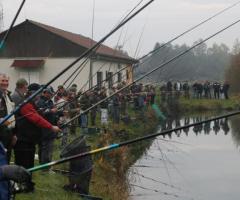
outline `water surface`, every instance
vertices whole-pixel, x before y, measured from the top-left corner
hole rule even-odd
[[[224,119],[178,132],[174,132],[164,138],[160,137],[156,138],[152,145],[145,155],[135,163],[131,170],[130,182],[132,187],[131,199],[138,200],[149,200],[162,199],[170,200],[175,199],[186,200],[190,199],[203,200],[240,200],[240,153],[238,148],[240,140],[240,118],[234,117],[228,119]],[[170,120],[158,129],[162,130],[194,122],[204,120],[206,117],[193,117],[191,118],[182,118]]]

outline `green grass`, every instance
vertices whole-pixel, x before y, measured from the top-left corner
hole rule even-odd
[[[143,155],[146,150],[151,144],[151,140],[139,143],[130,147],[125,147],[99,154],[94,157],[94,165],[90,189],[90,195],[99,196],[106,200],[118,200],[127,199],[129,194],[130,189],[128,184],[127,171],[133,163]],[[107,134],[101,134],[89,135],[87,138],[87,142],[91,147],[93,149],[114,143],[118,143],[122,141],[128,140],[148,134],[153,132],[158,123],[153,111],[150,108],[145,111],[145,116],[148,121],[145,121],[139,118],[139,113],[129,108],[129,113],[134,120],[128,126],[121,122],[118,126],[110,122]],[[20,194],[16,196],[16,200],[30,200],[34,199],[39,200],[68,200],[81,199],[78,195],[71,192],[66,192],[63,188],[64,185],[68,183],[68,178],[60,174],[52,174],[40,171],[33,174],[33,181],[36,183],[35,188],[35,192],[31,194]],[[59,159],[60,151],[59,147],[60,141],[55,142],[54,160]],[[68,164],[63,164],[54,167],[58,169],[67,169]],[[120,130],[126,130],[126,135],[113,134]],[[101,128],[99,116],[97,118],[97,126]],[[78,135],[81,135],[80,130],[78,130]],[[73,136],[70,140],[74,140]],[[37,160],[35,164],[38,164]]]
[[[234,110],[239,109],[240,102],[240,98],[238,96],[234,96],[227,100],[223,99],[189,99],[181,98],[179,102],[180,108],[180,110],[184,112],[195,111],[212,111],[229,110]]]
[[[67,178],[62,175],[58,174],[50,174],[46,172],[45,173],[41,172],[38,172],[34,174],[33,179],[34,180],[36,184],[35,188],[35,192],[30,194],[20,194],[16,196],[16,200],[28,200],[32,199],[41,200],[68,200],[81,199],[79,196],[73,193],[67,192],[63,189],[63,185],[67,183]]]

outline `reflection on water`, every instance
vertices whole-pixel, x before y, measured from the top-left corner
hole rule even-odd
[[[170,200],[175,199],[185,200],[189,199],[210,200],[239,200],[240,170],[240,156],[239,152],[240,140],[240,117],[233,117],[214,121],[170,133],[164,137],[157,137],[148,152],[139,160],[135,164],[130,171],[130,180],[132,188],[131,199],[149,200],[162,199],[166,199]],[[160,125],[159,130],[162,131],[208,119],[204,116],[197,116],[195,117],[176,117],[173,119],[169,119],[164,123]]]
[[[210,134],[211,130],[212,131],[217,135],[221,129],[223,131],[226,136],[230,130],[228,120],[228,118],[223,118],[225,119],[215,120],[211,122],[208,122],[204,124],[197,125],[192,128],[192,130],[195,134],[197,137],[197,135],[202,133],[205,134]],[[191,117],[186,117],[182,119],[181,118],[169,119],[162,123],[159,129],[159,131],[163,131],[176,128],[177,127],[185,126],[191,124],[189,123],[194,123],[201,122],[201,121],[209,119],[208,117],[204,117],[198,116],[199,117],[195,117],[189,118]],[[188,136],[189,130],[189,128],[186,128],[182,130],[175,131],[175,135],[176,133],[177,137],[181,137],[180,136],[183,131],[187,137]],[[171,139],[173,133],[169,133],[167,136]]]

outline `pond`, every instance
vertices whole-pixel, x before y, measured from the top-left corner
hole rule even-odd
[[[130,199],[137,200],[151,200],[162,199],[170,200],[175,199],[186,200],[190,199],[203,200],[239,200],[240,192],[239,188],[240,182],[240,154],[239,150],[240,138],[240,117],[232,117],[216,121],[170,134],[168,136],[156,138],[145,155],[135,163],[129,171],[129,179],[131,188],[131,195]],[[183,117],[175,119],[170,119],[159,127],[159,131],[194,122],[205,120],[205,116],[195,117]]]

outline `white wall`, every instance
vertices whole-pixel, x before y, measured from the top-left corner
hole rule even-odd
[[[9,90],[13,91],[15,87],[16,80],[17,80],[19,76],[19,72],[17,71],[12,67],[9,67],[12,65],[13,61],[13,59],[0,59],[0,72],[9,75],[10,79],[10,81]]]
[[[38,82],[39,84],[44,84],[54,77],[59,73],[67,66],[73,62],[77,58],[49,58],[45,60],[44,66],[36,70],[28,70],[30,71],[15,68],[11,66],[14,60],[14,59],[0,59],[0,72],[8,74],[10,77],[10,85],[9,89],[12,91],[14,90],[16,81],[20,78],[24,78],[29,79],[30,74],[30,81]],[[107,62],[99,61],[93,61],[93,72],[92,70],[93,76],[100,68],[103,73],[103,81],[106,77],[106,70],[115,73],[119,70],[119,65],[120,64]],[[81,72],[77,77],[73,83],[77,84],[79,89],[87,82],[89,78],[90,62],[88,61],[86,65]],[[58,85],[62,85],[63,83],[78,66],[80,66],[80,62],[76,64],[53,83],[52,82],[52,86],[56,89]],[[97,85],[97,76],[95,75],[93,79],[93,85]],[[122,75],[123,79],[126,79],[126,70],[122,70]],[[117,76],[114,77],[113,83],[117,81]],[[126,66],[125,64],[121,64],[120,67],[122,68]],[[66,86],[69,85],[70,81],[66,82]],[[32,58],[35,59],[43,59],[41,58]],[[21,58],[16,58],[17,60]],[[74,76],[77,74],[75,72]],[[88,89],[89,84],[87,84]],[[71,80],[73,79],[68,79]],[[39,78],[39,82],[38,81]]]
[[[40,75],[42,84],[46,83],[51,79],[54,77],[64,69],[70,64],[77,59],[75,58],[49,58],[51,59],[47,59],[44,66],[41,71]],[[55,89],[56,89],[58,85],[62,85],[67,79],[68,81],[65,86],[68,86],[79,71],[75,72],[72,78],[69,79],[69,76],[80,66],[82,62],[79,62],[76,64],[69,70],[56,80],[52,85]],[[79,74],[73,82],[74,83],[78,85],[78,89],[87,81],[89,74],[89,66],[90,66],[89,62],[87,62],[80,74]]]
[[[96,85],[97,83],[97,77],[96,73],[101,67],[101,70],[99,71],[103,72],[103,80],[107,79],[106,78],[106,72],[113,72],[113,75],[121,69],[127,66],[126,64],[121,64],[108,62],[99,61],[95,61],[94,63],[93,61],[93,75],[95,74],[93,81],[93,85]],[[121,71],[122,75],[122,80],[125,80],[126,78],[126,70],[122,70],[124,71]],[[117,83],[118,77],[116,74],[113,78],[113,83]],[[107,87],[107,84],[106,85]]]

